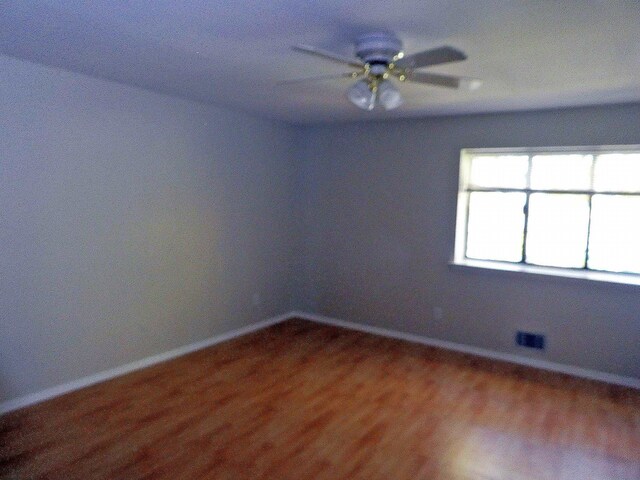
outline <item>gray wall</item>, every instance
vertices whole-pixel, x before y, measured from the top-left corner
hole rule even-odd
[[[340,318],[523,355],[535,355],[512,346],[516,327],[547,332],[550,348],[541,358],[640,378],[640,292],[638,288],[508,274],[451,269],[448,264],[453,248],[459,150],[464,147],[493,147],[640,143],[640,105],[508,114],[298,128],[0,56],[0,378],[0,402],[171,349],[296,308]],[[445,309],[442,321],[431,318],[434,305]]]
[[[297,181],[292,150],[296,129],[248,116],[0,56],[0,402],[212,336],[290,310],[294,262],[291,254],[297,233],[290,196]]]
[[[308,129],[303,147],[305,152],[304,238],[305,286],[297,302],[304,309],[325,315],[520,355],[530,355],[552,361],[640,378],[640,287],[588,283],[584,281],[457,269],[448,266],[453,250],[460,148],[619,144],[640,144],[640,105],[630,105],[541,112],[465,116],[420,120],[321,126]],[[530,353],[513,345],[517,328],[546,332],[549,347],[545,353]],[[444,318],[438,321],[431,316],[435,305],[444,309]]]

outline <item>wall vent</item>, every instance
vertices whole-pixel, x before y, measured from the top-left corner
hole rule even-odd
[[[542,350],[545,348],[545,337],[543,334],[539,334],[521,331],[516,332],[516,344],[524,347]]]

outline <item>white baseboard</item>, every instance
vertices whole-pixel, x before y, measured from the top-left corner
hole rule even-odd
[[[287,313],[261,321],[187,345],[110,369],[40,391],[0,403],[0,415],[15,410],[28,406],[107,380],[159,363],[220,343],[229,340],[260,330],[291,318],[294,313]]]
[[[372,334],[454,351],[541,369],[622,386],[640,389],[640,379],[568,365],[501,352],[443,340],[431,338],[414,334],[351,322],[304,312],[291,312],[291,316],[320,323],[331,325]]]
[[[633,388],[640,389],[640,379],[603,372],[490,350],[463,344],[367,325],[299,311],[293,311],[274,317],[197,342],[120,366],[30,394],[0,403],[0,415],[28,406],[104,381],[232,339],[263,329],[289,319],[298,318],[377,335],[474,355],[574,376]]]

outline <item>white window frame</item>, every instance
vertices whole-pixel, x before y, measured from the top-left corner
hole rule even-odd
[[[469,190],[471,163],[472,157],[480,155],[527,155],[531,159],[532,155],[549,154],[568,154],[597,155],[605,153],[640,153],[640,145],[622,145],[607,146],[580,146],[505,148],[467,148],[461,149],[454,252],[450,265],[457,267],[507,272],[511,272],[569,278],[640,286],[640,274],[621,273],[592,270],[586,267],[582,269],[539,266],[521,262],[517,263],[493,260],[479,260],[466,257],[466,247],[469,195],[474,190]],[[523,191],[531,193],[539,190],[523,189],[505,189],[495,188],[486,191],[502,191],[506,190]],[[609,192],[579,191],[590,195]],[[561,193],[573,193],[562,189]]]

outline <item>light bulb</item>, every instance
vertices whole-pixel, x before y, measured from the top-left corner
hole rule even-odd
[[[459,84],[461,89],[465,89],[471,91],[476,90],[482,86],[482,80],[474,78],[461,78]]]
[[[358,107],[364,110],[372,110],[375,105],[375,95],[366,80],[360,80],[350,87],[347,94],[348,97],[351,102]]]
[[[379,103],[387,110],[395,109],[401,105],[403,101],[399,91],[395,87],[390,81],[382,81],[378,86],[378,91],[377,91]]]

